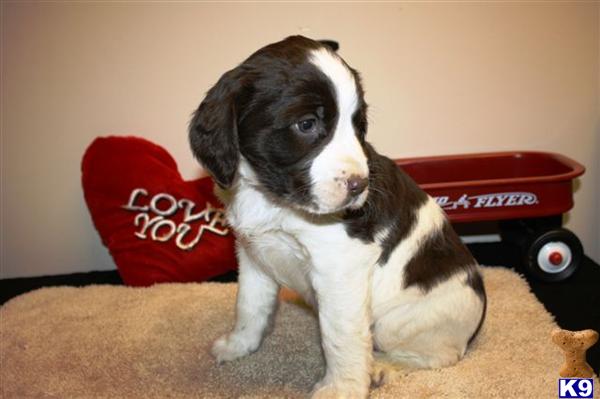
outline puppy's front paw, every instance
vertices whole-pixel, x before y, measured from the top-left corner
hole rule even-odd
[[[311,396],[312,399],[363,399],[368,397],[368,388],[359,387],[354,384],[334,383],[323,380],[314,386]]]
[[[227,361],[231,361],[249,354],[257,348],[232,334],[221,337],[214,342],[211,352],[219,364]]]

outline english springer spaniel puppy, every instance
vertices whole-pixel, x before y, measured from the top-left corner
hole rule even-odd
[[[451,365],[461,359],[483,322],[487,299],[476,261],[461,242],[440,207],[391,160],[377,153],[365,138],[367,130],[367,108],[359,75],[326,44],[296,35],[260,49],[235,68],[225,73],[208,92],[190,123],[189,138],[195,156],[219,184],[218,193],[226,207],[227,220],[236,233],[239,279],[234,330],[215,341],[212,351],[218,362],[230,361],[258,350],[277,305],[279,287],[286,286],[297,292],[317,311],[327,372],[313,390],[313,397],[366,398],[372,378],[378,384],[384,377],[382,365],[404,368],[436,368]]]

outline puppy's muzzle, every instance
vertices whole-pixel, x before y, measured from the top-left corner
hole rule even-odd
[[[356,197],[363,193],[368,186],[368,178],[365,178],[358,175],[351,175],[347,180],[347,185],[348,195],[351,197]]]

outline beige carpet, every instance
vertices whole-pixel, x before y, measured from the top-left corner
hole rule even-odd
[[[0,309],[1,323],[1,371],[2,397],[7,398],[84,398],[160,398],[183,397],[205,398],[256,397],[305,397],[323,371],[323,361],[319,347],[316,321],[307,310],[285,302],[279,310],[274,329],[258,352],[244,359],[218,367],[208,353],[211,342],[232,325],[236,284],[206,284],[168,284],[145,288],[94,286],[83,288],[46,288],[13,299]],[[489,298],[488,317],[480,336],[464,360],[450,368],[415,372],[371,392],[373,398],[454,398],[473,397],[556,398],[558,370],[563,357],[548,337],[555,325],[552,318],[530,292],[524,280],[509,270],[501,268],[489,268],[484,271]],[[597,381],[595,392],[600,391]]]

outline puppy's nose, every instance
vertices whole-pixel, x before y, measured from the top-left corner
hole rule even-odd
[[[351,175],[347,180],[347,185],[348,193],[352,196],[357,196],[365,190],[368,185],[368,178],[364,178],[357,175]]]

